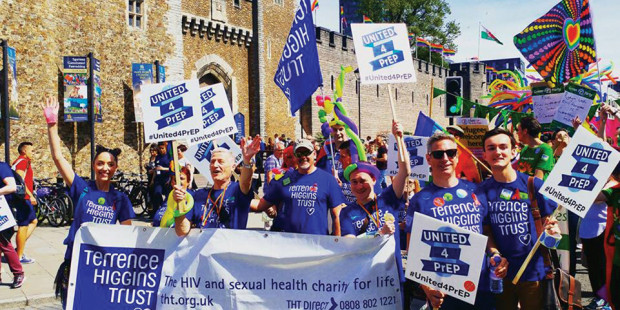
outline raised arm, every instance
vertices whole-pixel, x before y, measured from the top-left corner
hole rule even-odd
[[[241,191],[245,194],[249,193],[251,189],[252,176],[254,171],[250,165],[252,160],[256,154],[260,151],[260,145],[261,139],[258,134],[252,141],[252,142],[248,144],[246,138],[242,138],[240,147],[242,152],[243,159],[243,163],[241,169],[240,181],[239,183]]]
[[[393,178],[392,186],[396,197],[400,199],[403,195],[405,186],[408,178],[411,172],[410,161],[406,147],[404,151],[405,158],[400,158],[398,163],[399,169],[397,175]],[[392,132],[394,136],[399,139],[404,143],[397,143],[399,151],[399,153],[401,152],[400,148],[405,147],[404,142],[403,131],[401,124],[393,119]]]
[[[62,156],[60,138],[58,134],[58,112],[59,106],[57,98],[49,95],[44,98],[42,106],[43,111],[47,122],[49,143],[52,158],[66,185],[70,187],[74,179],[74,172],[69,162]]]

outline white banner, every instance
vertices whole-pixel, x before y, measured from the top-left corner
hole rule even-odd
[[[416,282],[435,288],[451,296],[474,305],[478,287],[487,241],[487,237],[453,225],[416,212],[413,221],[409,247],[410,253],[407,260],[406,277]],[[414,248],[415,254],[410,251]]]
[[[427,145],[428,137],[410,136],[404,136],[404,140],[410,159],[411,172],[410,177],[423,181],[428,181],[430,172],[429,164],[426,159],[425,156],[427,152]],[[387,169],[388,175],[395,176],[398,172],[398,152],[396,140],[394,135],[390,134],[388,144],[388,164]]]
[[[225,229],[193,229],[187,237],[178,237],[172,229],[87,223],[77,233],[72,257],[67,309],[151,309],[331,309],[402,309],[397,268],[394,253],[394,237],[360,239],[313,235]]]
[[[368,24],[351,24],[356,56],[360,74],[361,84],[368,84],[403,83],[412,83],[416,82],[415,70],[413,64],[409,42],[407,28],[405,24],[396,24],[370,23]]]
[[[229,136],[224,136],[215,140],[190,146],[184,154],[188,160],[201,174],[205,176],[209,184],[213,184],[213,180],[210,174],[210,168],[211,152],[214,148],[219,147],[230,150],[233,154],[236,166],[242,161],[242,153],[240,148]]]
[[[175,140],[181,140],[188,139],[198,134],[203,127],[202,122],[202,115],[200,109],[200,89],[198,80],[185,80],[185,81],[154,84],[146,84],[141,87],[141,99],[142,111],[144,119],[144,132],[146,143]]]
[[[189,144],[191,145],[217,139],[217,138],[234,134],[238,132],[225,89],[222,83],[216,84],[201,88],[201,92],[200,96],[201,102],[201,113],[203,121],[203,128],[198,136],[190,138]]]
[[[565,149],[541,188],[539,192],[583,218],[620,160],[620,154],[607,143],[595,136],[581,125],[573,136],[570,143]]]
[[[0,195],[0,231],[2,231],[6,229],[12,228],[17,225],[9,206],[4,195]]]

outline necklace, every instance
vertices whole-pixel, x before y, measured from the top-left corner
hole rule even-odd
[[[219,218],[220,213],[223,202],[228,185],[227,185],[217,198],[213,201],[211,196],[213,189],[212,187],[210,190],[208,196],[208,200],[207,200],[212,206],[207,215],[207,208],[204,208],[203,214],[202,217],[202,227],[205,227],[208,220],[213,210],[215,209],[218,217]]]
[[[380,226],[380,222],[378,208],[377,204],[376,195],[375,196],[373,199],[373,206],[372,210],[375,214],[376,212],[376,218],[365,208],[363,204],[360,204],[358,201],[358,205],[367,213],[370,218],[375,224],[378,230]]]

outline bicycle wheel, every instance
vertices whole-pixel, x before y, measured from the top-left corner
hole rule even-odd
[[[33,205],[35,211],[36,217],[38,221],[39,225],[43,222],[46,217],[44,212],[41,209],[41,205],[44,203],[41,198],[40,200],[37,196],[36,201],[37,199],[37,203],[34,207]]]
[[[56,197],[61,200],[62,200],[65,206],[64,208],[63,217],[64,222],[69,225],[72,223],[73,219],[73,214],[74,212],[72,199],[65,193],[64,192],[59,194]]]
[[[132,204],[135,215],[138,216],[143,215],[147,209],[146,205],[147,189],[139,185],[133,185],[129,197]]]
[[[56,227],[61,226],[64,222],[65,204],[63,200],[58,198],[53,198],[47,205],[48,209],[47,218],[51,226]]]

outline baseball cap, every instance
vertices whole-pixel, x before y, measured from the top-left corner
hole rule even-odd
[[[306,139],[299,139],[301,140],[297,140],[295,145],[294,152],[296,152],[301,149],[306,149],[310,151],[314,151],[314,147],[311,141],[310,141]]]
[[[463,136],[464,136],[465,133],[463,129],[456,125],[451,125],[446,127],[446,130],[450,130],[451,129],[459,133],[459,134],[456,135]]]

